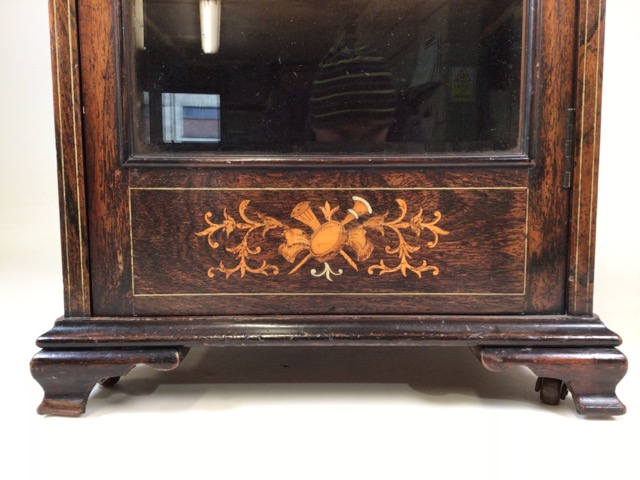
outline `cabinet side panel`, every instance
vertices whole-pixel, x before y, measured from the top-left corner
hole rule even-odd
[[[63,262],[65,316],[86,316],[91,314],[86,208],[85,197],[85,178],[82,133],[82,121],[80,95],[79,51],[78,50],[76,5],[73,0],[50,0],[49,8],[50,22],[55,124],[61,221],[62,256]]]
[[[581,1],[580,7],[577,82],[575,163],[573,178],[572,216],[570,246],[568,292],[568,313],[578,315],[592,314],[593,285],[598,165],[599,153],[602,80],[602,67],[604,32],[605,0],[600,0]]]
[[[575,2],[538,2],[539,10],[536,42],[538,46],[534,63],[537,67],[534,76],[534,104],[539,106],[536,123],[539,130],[536,134],[532,151],[537,166],[531,172],[529,188],[532,193],[531,200],[528,236],[530,240],[528,277],[527,281],[529,292],[527,311],[531,313],[557,313],[565,310],[567,223],[569,207],[569,196],[562,186],[566,112],[573,104],[573,89],[575,50],[574,46],[575,34],[573,27],[576,13]]]
[[[84,140],[87,170],[87,198],[91,208],[89,212],[89,230],[91,238],[91,253],[92,308],[94,314],[128,315],[132,313],[130,282],[129,224],[127,206],[127,178],[120,164],[120,80],[118,59],[120,44],[120,2],[113,0],[80,0],[78,4],[79,18],[79,43],[82,59],[82,92],[84,127]]]

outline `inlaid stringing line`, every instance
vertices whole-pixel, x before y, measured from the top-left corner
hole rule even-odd
[[[522,296],[522,293],[496,293],[490,292],[468,293],[461,293],[457,292],[453,293],[445,292],[393,292],[379,293],[371,292],[367,293],[353,292],[303,292],[299,293],[287,292],[266,292],[244,293],[234,292],[236,293],[177,293],[155,294],[134,294],[135,297],[197,297],[216,296],[220,297],[227,296],[368,296],[366,297],[375,296],[501,296]]]
[[[58,110],[58,149],[60,157],[60,165],[62,186],[63,208],[63,219],[65,235],[65,253],[66,273],[67,279],[66,283],[67,295],[67,304],[70,309],[71,301],[71,283],[70,262],[68,232],[68,221],[67,209],[68,203],[66,193],[66,189],[65,154],[63,146],[63,136],[62,132],[63,126],[60,71],[59,44],[58,40],[59,36],[58,23],[58,8],[55,2],[52,8],[53,12],[54,30],[56,40],[54,46],[56,61],[56,83]]]
[[[81,195],[79,177],[79,161],[77,137],[76,110],[74,67],[73,48],[71,36],[72,28],[70,0],[67,0],[67,16],[69,37],[68,41],[69,47],[69,60],[72,106],[72,121],[73,129],[74,151],[76,186],[78,229],[79,241],[79,255],[80,269],[81,289],[83,313],[88,313],[86,307],[84,262],[83,231],[81,201]]]
[[[593,226],[594,214],[595,180],[595,165],[598,152],[596,150],[597,145],[596,141],[598,137],[597,123],[598,115],[598,94],[600,75],[599,71],[600,65],[601,33],[602,0],[599,1],[598,23],[597,27],[598,33],[597,40],[596,63],[596,71],[595,69],[596,80],[594,106],[593,146],[591,174],[592,173],[591,181],[590,204],[589,229],[589,242],[587,268],[587,293],[585,301],[585,308],[589,308],[589,304],[591,285],[591,281],[592,247],[594,224]]]
[[[255,188],[233,187],[128,187],[129,205],[129,226],[131,257],[132,294],[134,298],[139,297],[186,297],[209,296],[261,296],[272,295],[295,296],[318,296],[322,295],[349,296],[365,295],[396,296],[521,296],[526,294],[527,282],[528,219],[529,215],[529,187],[411,187],[407,188],[395,187],[366,187],[362,188],[338,187],[318,187],[314,188],[296,187],[285,187],[281,188],[273,187]],[[476,293],[448,293],[420,292],[370,293],[366,294],[362,293],[271,293],[264,292],[256,293],[178,293],[156,294],[139,294],[135,292],[133,229],[132,197],[131,193],[135,190],[144,191],[284,191],[351,191],[355,190],[368,191],[433,191],[456,190],[526,190],[525,223],[524,261],[523,276],[523,293],[494,293],[490,292]]]
[[[129,211],[130,247],[131,277],[131,290],[134,297],[136,296],[135,291],[135,285],[134,262],[134,246],[133,235],[132,202],[131,193],[132,189],[130,188],[128,192]],[[133,306],[134,311],[133,312],[135,316],[135,302]]]
[[[524,233],[525,237],[524,254],[524,262],[523,285],[523,295],[525,295],[527,290],[527,270],[528,258],[529,220],[529,189],[527,186],[526,193],[526,197],[525,220],[525,229]]]
[[[528,187],[403,187],[304,187],[208,187],[129,187],[130,190],[151,191],[435,191],[458,190],[528,190]]]
[[[580,144],[579,165],[578,187],[577,202],[576,229],[576,255],[574,273],[574,310],[577,310],[577,303],[579,283],[579,253],[581,222],[581,214],[582,174],[583,158],[584,136],[585,99],[586,97],[586,59],[588,51],[587,45],[588,29],[589,7],[589,0],[586,0],[584,30],[584,39],[583,43],[584,47],[583,62],[582,97],[580,130],[581,134]]]

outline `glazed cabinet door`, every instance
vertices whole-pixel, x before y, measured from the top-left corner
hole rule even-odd
[[[86,178],[92,315],[101,316],[163,315],[356,314],[374,315],[564,313],[569,197],[565,144],[571,126],[576,64],[576,3],[529,0],[325,0],[209,0],[78,0],[78,17],[83,141]]]

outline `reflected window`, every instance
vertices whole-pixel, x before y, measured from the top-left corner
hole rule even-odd
[[[198,143],[216,143],[221,140],[220,119],[220,96],[215,94],[195,94],[173,93],[163,93],[161,97],[162,103],[163,142],[168,143],[187,143],[191,142]]]
[[[130,0],[130,67],[134,96],[130,113],[134,153],[185,151],[281,153],[320,152],[457,153],[476,152],[521,152],[524,136],[526,65],[524,58],[527,18],[524,0],[224,0]],[[200,3],[220,5],[215,14],[204,14]]]

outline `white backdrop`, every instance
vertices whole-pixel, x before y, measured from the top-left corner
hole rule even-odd
[[[210,357],[197,352],[182,374],[162,376],[139,368],[111,391],[95,389],[86,416],[79,419],[43,418],[34,413],[43,393],[27,372],[36,337],[50,328],[63,309],[47,8],[45,0],[0,0],[0,302],[5,350],[1,409],[4,444],[0,452],[3,479],[170,478],[182,473],[193,478],[254,478],[268,476],[283,478],[447,478],[460,475],[497,479],[534,478],[547,474],[570,478],[637,478],[637,441],[640,411],[638,367],[640,347],[640,255],[638,245],[638,179],[640,175],[640,37],[638,0],[608,0],[595,299],[596,309],[608,326],[622,335],[632,369],[617,390],[630,413],[614,420],[587,421],[576,416],[568,401],[554,408],[538,404],[531,375],[523,369],[496,375],[483,371],[464,349],[389,352],[272,350],[214,352]]]

